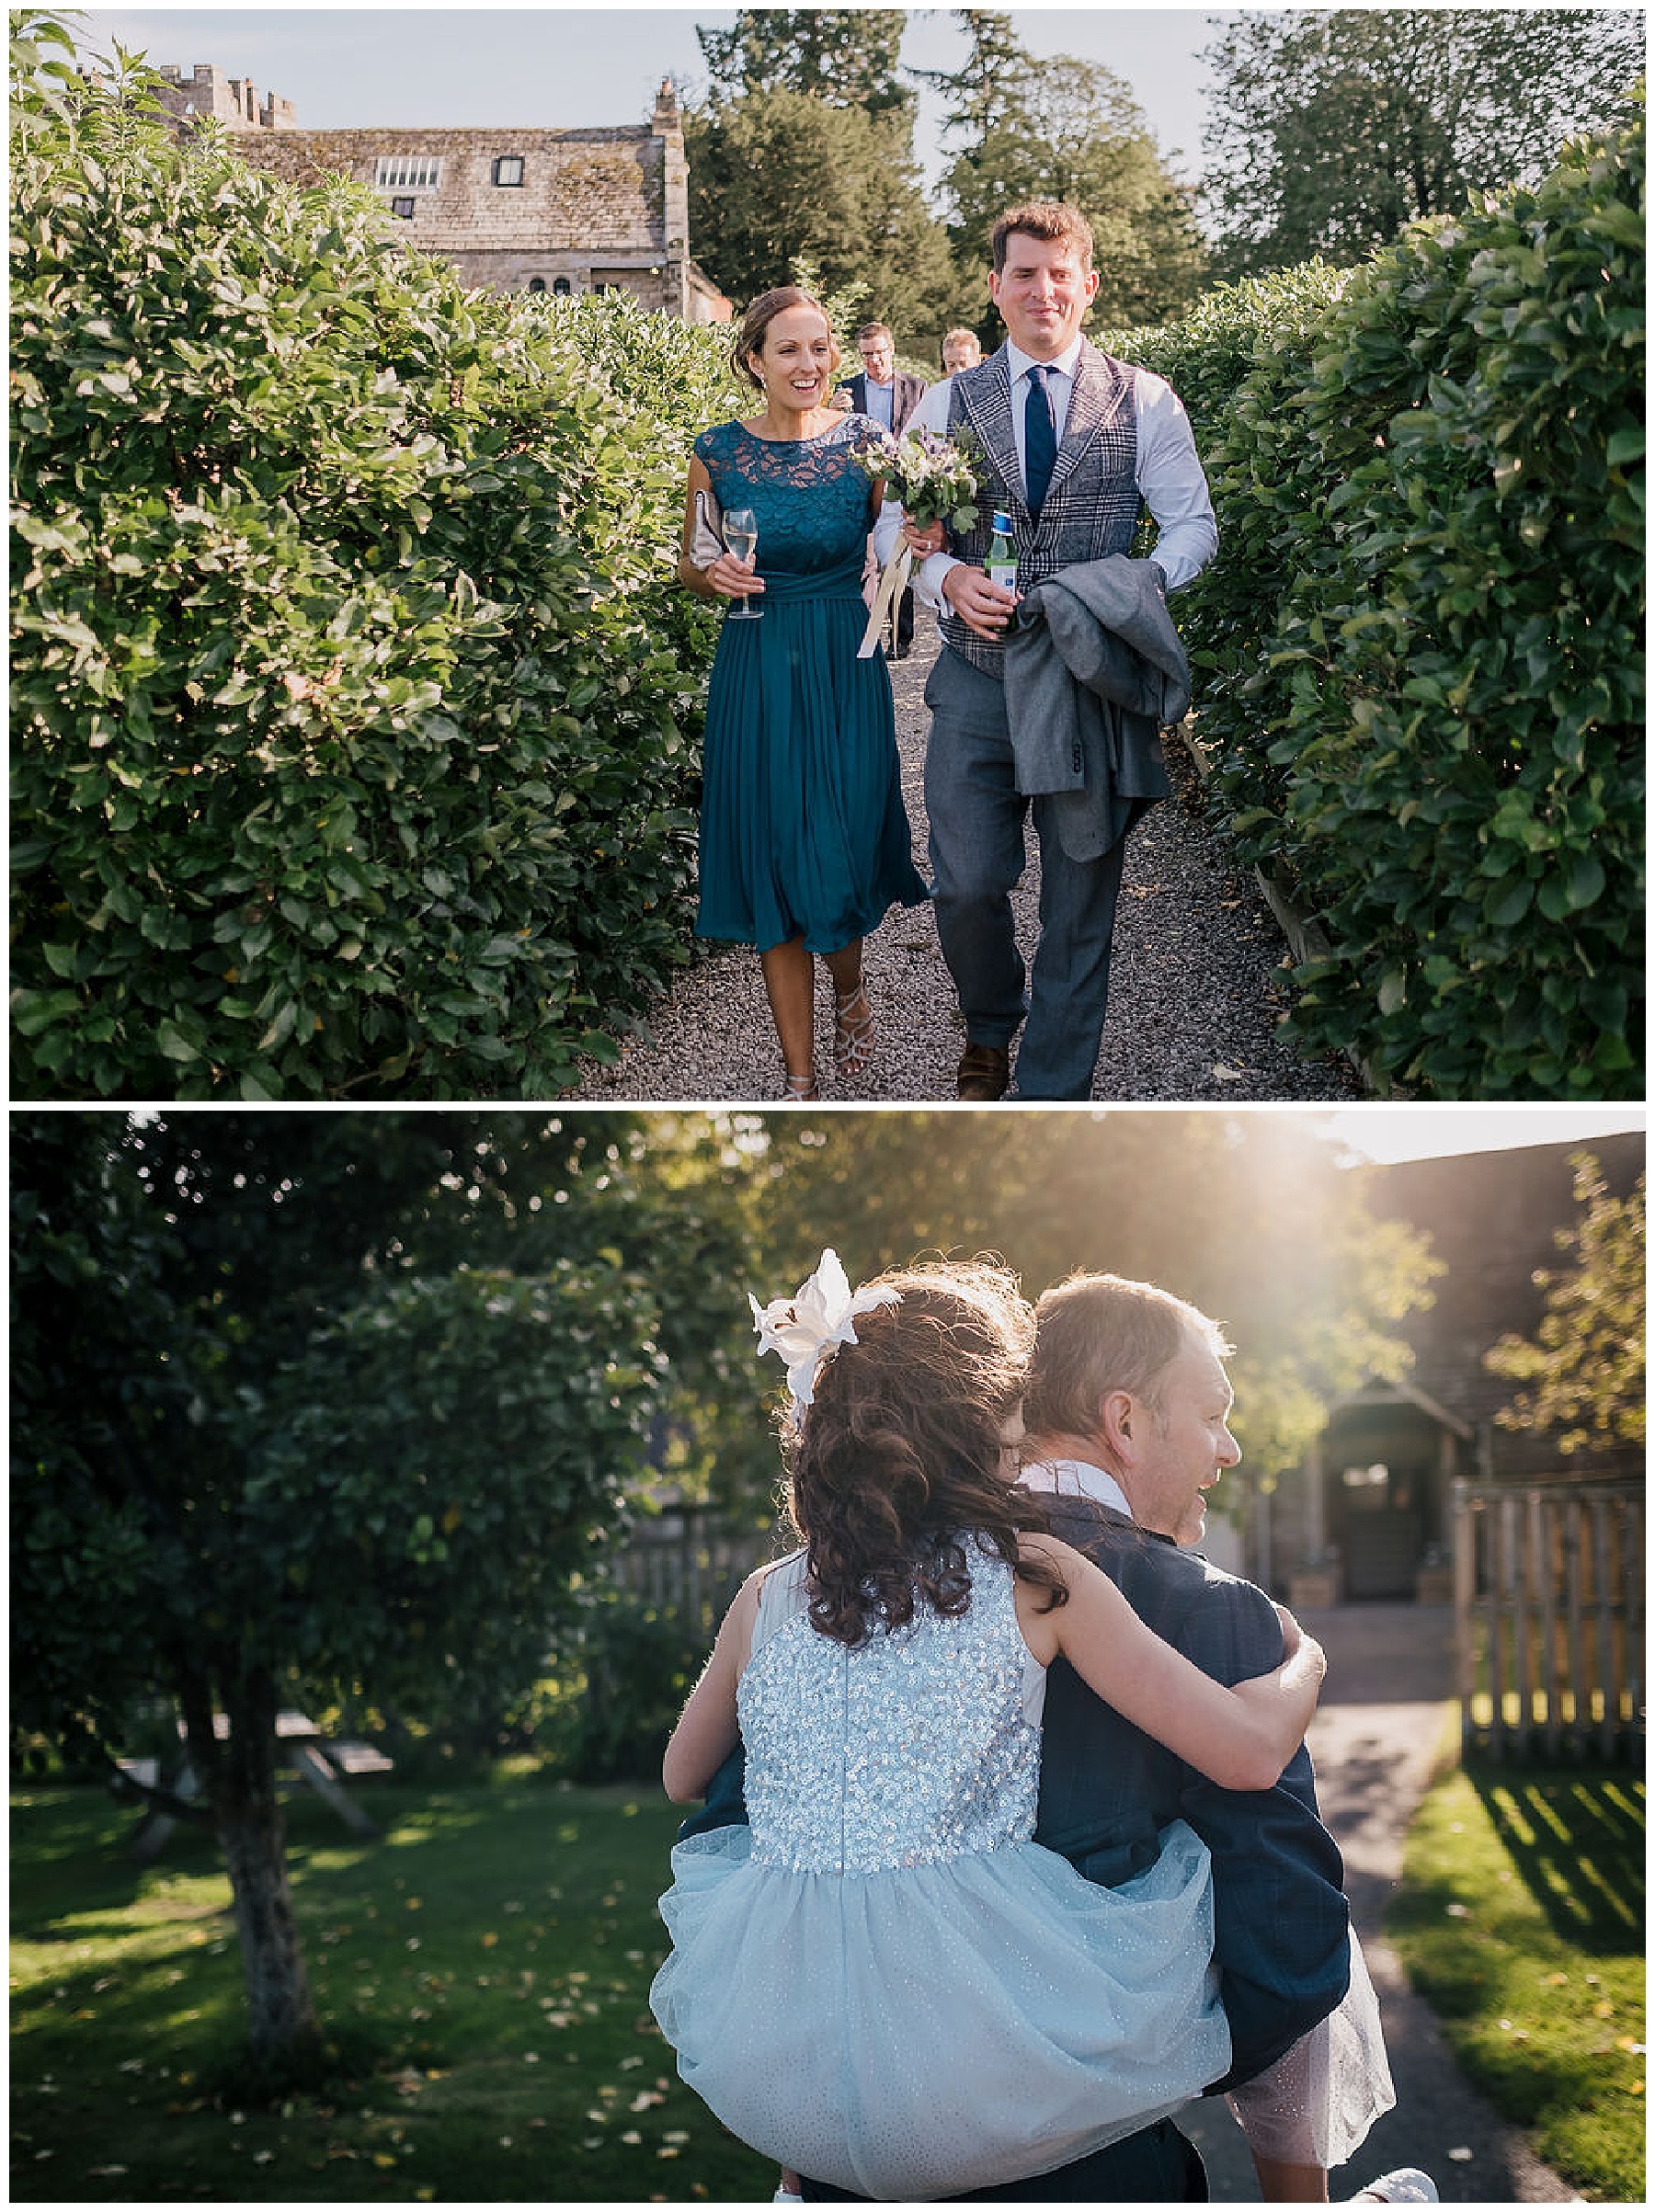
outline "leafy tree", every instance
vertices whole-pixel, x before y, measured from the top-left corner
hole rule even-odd
[[[369,1692],[416,1707],[462,1680],[502,1692],[533,1679],[572,1583],[618,1522],[663,1370],[654,1291],[616,1246],[600,1242],[582,1207],[617,1218],[606,1117],[489,1124],[477,1116],[228,1114],[127,1123],[115,1115],[21,1115],[13,1123],[13,1689],[16,1723],[120,1745],[139,1697],[174,1697],[229,1871],[248,1989],[252,2057],[278,2077],[307,2067],[321,2040],[291,1910],[275,1769],[277,1709]]]
[[[1486,1367],[1523,1386],[1496,1418],[1501,1426],[1555,1434],[1559,1451],[1567,1455],[1616,1445],[1642,1446],[1646,1437],[1646,1177],[1640,1176],[1626,1199],[1611,1197],[1595,1157],[1575,1154],[1574,1200],[1581,1212],[1572,1227],[1557,1232],[1555,1241],[1570,1264],[1558,1271],[1537,1271],[1533,1280],[1546,1291],[1546,1310],[1532,1340],[1508,1333],[1485,1356]]]
[[[987,268],[993,222],[1010,205],[1032,200],[1060,200],[1081,208],[1093,228],[1101,282],[1091,314],[1113,321],[1153,325],[1182,313],[1197,297],[1206,257],[1194,220],[1193,190],[1177,183],[1162,162],[1141,109],[1124,82],[1101,64],[1061,54],[1040,62],[1028,58],[1004,88],[1003,110],[951,165],[944,184],[955,212],[950,235],[963,266]]]
[[[955,72],[919,71],[914,74],[939,92],[944,102],[943,134],[975,143],[1003,126],[1010,115],[1030,59],[1016,33],[1010,14],[999,9],[966,8],[949,11],[968,42],[966,59]]]
[[[1217,17],[1223,32],[1202,54],[1215,75],[1204,183],[1229,274],[1284,267],[1320,255],[1338,263],[1353,263],[1396,237],[1409,221],[1457,209],[1475,192],[1534,181],[1551,166],[1566,136],[1618,126],[1629,120],[1628,93],[1642,66],[1642,19],[1635,11],[1608,9],[1290,9]]]
[[[877,116],[896,113],[910,122],[914,96],[900,69],[900,51],[907,19],[905,9],[860,8],[853,10],[742,9],[726,31],[698,26],[695,32],[718,99],[725,102],[759,91],[786,89]]]
[[[1193,192],[1174,180],[1161,161],[1146,120],[1126,85],[1108,68],[1067,55],[1039,61],[1023,49],[1009,18],[994,10],[953,10],[968,41],[967,58],[957,71],[921,73],[945,101],[944,134],[957,148],[943,182],[953,213],[949,233],[963,276],[978,287],[990,258],[990,233],[999,212],[1021,200],[1062,200],[1080,207],[1093,226],[1101,280],[1093,313],[1112,322],[1158,324],[1187,308],[1199,291],[1205,257],[1193,215]],[[985,307],[979,327],[987,343],[998,335],[998,316]]]
[[[890,321],[909,351],[935,344],[953,316],[956,291],[946,235],[928,210],[905,143],[906,125],[797,90],[764,88],[684,117],[691,179],[691,226],[698,260],[738,303],[787,279],[795,261],[808,257],[830,289],[865,285],[867,312]]]
[[[1360,1178],[1337,1166],[1333,1146],[1308,1141],[1300,1118],[1113,1112],[1028,1120],[919,1112],[885,1116],[773,1117],[766,1182],[757,1200],[771,1296],[796,1285],[826,1243],[838,1249],[853,1281],[930,1250],[958,1256],[995,1249],[1018,1270],[1031,1296],[1080,1267],[1156,1281],[1216,1316],[1237,1341],[1238,1425],[1250,1471],[1267,1487],[1303,1456],[1335,1398],[1368,1376],[1398,1377],[1410,1359],[1393,1326],[1427,1298],[1434,1266],[1419,1234],[1370,1214]]]

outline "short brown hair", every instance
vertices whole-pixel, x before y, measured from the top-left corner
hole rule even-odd
[[[882,336],[894,343],[895,334],[889,325],[882,322],[875,321],[864,324],[856,333],[856,340],[859,345],[864,340]]]
[[[972,1537],[1059,1603],[1066,1594],[1056,1572],[1039,1560],[1020,1561],[1017,1532],[1046,1525],[1037,1500],[1008,1482],[1000,1465],[1001,1427],[1022,1395],[1034,1318],[1010,1272],[987,1260],[923,1266],[885,1273],[875,1282],[898,1293],[900,1303],[858,1315],[855,1343],[838,1347],[819,1369],[803,1424],[786,1439],[791,1519],[808,1548],[812,1622],[818,1631],[854,1648],[877,1629],[903,1626],[921,1607],[953,1617],[970,1607]]]
[[[797,286],[776,287],[755,299],[748,307],[731,347],[730,359],[735,372],[762,392],[762,382],[749,365],[748,355],[761,351],[770,325],[781,313],[796,306],[808,306],[820,314],[828,326],[830,349],[830,373],[838,371],[841,358],[828,312],[821,301]]]
[[[1036,1341],[1024,1399],[1024,1419],[1031,1434],[1086,1436],[1095,1429],[1101,1401],[1113,1391],[1125,1391],[1158,1410],[1165,1373],[1190,1342],[1207,1345],[1221,1360],[1234,1351],[1218,1325],[1199,1309],[1155,1285],[1106,1274],[1079,1272],[1044,1293],[1036,1305]]]
[[[1079,256],[1083,273],[1092,268],[1094,240],[1090,225],[1080,211],[1068,203],[1043,201],[1025,203],[1004,211],[995,222],[991,235],[992,268],[997,274],[1002,273],[1007,257],[1007,241],[1015,233],[1050,243],[1072,244]]]

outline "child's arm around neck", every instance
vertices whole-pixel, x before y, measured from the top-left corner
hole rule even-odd
[[[1042,1612],[1043,1592],[1020,1579],[1016,1587],[1019,1623],[1030,1650],[1044,1665],[1062,1653],[1094,1692],[1130,1721],[1223,1787],[1247,1791],[1271,1788],[1297,1748],[1316,1705],[1326,1663],[1321,1648],[1294,1625],[1284,1639],[1287,1655],[1275,1670],[1229,1688],[1213,1680],[1147,1627],[1107,1576],[1085,1556],[1049,1536],[1024,1534],[1022,1548],[1056,1567],[1069,1593],[1067,1602]]]

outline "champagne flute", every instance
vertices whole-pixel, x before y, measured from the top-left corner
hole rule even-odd
[[[725,510],[724,517],[724,533],[727,550],[739,561],[749,564],[755,560],[758,536],[756,515],[751,509],[739,508]],[[759,619],[761,610],[751,607],[748,596],[744,594],[739,604],[730,607],[728,619]]]

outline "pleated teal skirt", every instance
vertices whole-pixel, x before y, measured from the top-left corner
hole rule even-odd
[[[811,952],[833,952],[874,929],[891,906],[920,905],[929,894],[912,861],[910,828],[902,802],[891,690],[884,655],[856,658],[868,614],[860,591],[860,561],[854,575],[805,577],[767,575],[761,620],[725,621],[710,683],[704,752],[697,934],[769,948],[799,938]]]

